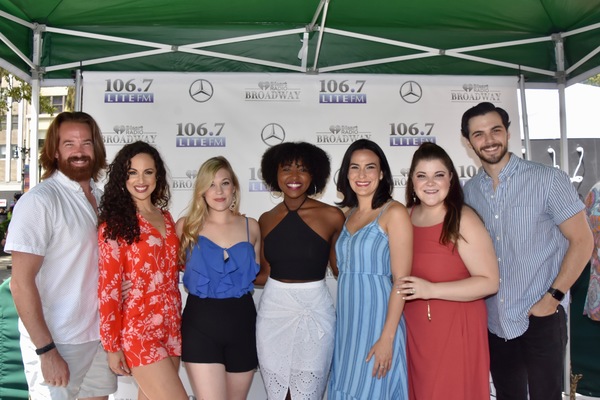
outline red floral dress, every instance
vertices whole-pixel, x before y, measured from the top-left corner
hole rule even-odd
[[[98,289],[100,318],[100,330],[102,343],[106,351],[111,352],[122,350],[130,367],[152,364],[170,356],[181,356],[181,296],[179,290],[179,272],[177,260],[179,241],[171,214],[165,210],[163,214],[166,227],[166,237],[162,236],[151,224],[138,214],[138,220],[140,228],[140,240],[129,245],[123,240],[106,240],[104,235],[105,223],[99,227],[99,285]],[[132,281],[132,287],[124,303],[121,297],[121,284],[123,280]]]

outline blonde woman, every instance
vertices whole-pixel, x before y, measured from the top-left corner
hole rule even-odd
[[[223,157],[214,157],[202,164],[195,180],[193,195],[185,216],[177,222],[176,229],[181,241],[180,260],[185,266],[184,285],[189,293],[182,317],[182,357],[196,398],[216,400],[246,400],[258,362],[255,335],[256,309],[252,298],[253,282],[259,270],[260,240],[260,230],[257,220],[239,215],[240,188],[238,180],[228,161]]]

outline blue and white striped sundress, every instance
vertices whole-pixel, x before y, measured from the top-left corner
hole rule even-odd
[[[402,317],[395,338],[391,371],[382,379],[373,378],[372,374],[375,356],[367,363],[365,361],[372,346],[379,338],[385,322],[388,302],[392,286],[390,266],[390,253],[388,237],[378,222],[387,205],[375,220],[351,235],[345,225],[336,244],[337,263],[339,267],[336,333],[332,368],[328,390],[328,400],[364,400],[370,399],[385,400],[403,400],[408,398],[406,360],[406,331],[404,317]]]

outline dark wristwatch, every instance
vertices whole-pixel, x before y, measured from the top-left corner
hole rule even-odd
[[[552,288],[552,287],[548,289],[547,293],[550,293],[553,298],[560,302],[564,299],[565,295],[566,294],[556,288]]]

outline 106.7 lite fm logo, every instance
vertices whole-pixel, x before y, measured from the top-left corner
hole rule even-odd
[[[333,79],[326,80],[320,80],[319,103],[328,104],[367,104],[367,94],[363,92],[366,80],[357,80],[353,81],[349,80],[344,80],[340,81]]]
[[[431,135],[434,129],[435,123],[429,122],[422,123],[418,122],[393,122],[389,124],[390,128],[390,146],[419,146],[425,142],[429,142],[436,143],[436,137]]]
[[[226,137],[222,136],[225,126],[225,122],[201,122],[197,123],[189,122],[185,123],[181,122],[176,124],[177,128],[176,138],[176,147],[226,147]]]
[[[154,79],[134,79],[123,80],[125,79],[105,79],[106,84],[104,94],[104,103],[154,103],[154,93],[150,90]]]

